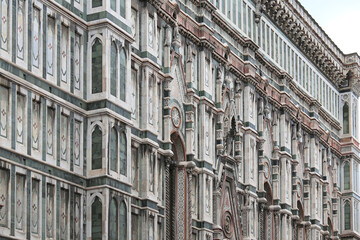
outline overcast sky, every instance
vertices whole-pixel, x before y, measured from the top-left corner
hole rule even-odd
[[[299,0],[299,1],[311,15],[320,26],[340,49],[346,54],[357,52],[360,56],[360,0]]]

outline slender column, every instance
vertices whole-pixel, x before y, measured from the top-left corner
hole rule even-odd
[[[275,240],[279,240],[279,219],[280,215],[279,217],[279,212],[277,211],[274,212],[275,230]]]
[[[264,212],[264,205],[262,202],[260,205],[260,214],[259,219],[260,217],[259,221],[260,233],[259,232],[260,239],[265,239],[264,228],[265,230]]]
[[[166,224],[166,228],[165,235],[166,233],[165,239],[166,239],[170,240],[173,235],[171,231],[171,226],[172,222],[171,215],[171,210],[170,201],[171,203],[170,194],[170,166],[172,161],[171,158],[166,158],[165,163],[165,194],[166,192],[165,199],[165,207],[166,205],[165,214],[166,218],[165,220]]]
[[[192,176],[193,168],[187,168],[187,172],[188,182],[188,205],[187,209],[188,215],[188,239],[191,239],[192,231],[192,201],[191,197],[192,191]]]

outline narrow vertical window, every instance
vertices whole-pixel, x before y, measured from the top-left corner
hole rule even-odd
[[[123,101],[125,101],[126,85],[126,68],[127,60],[124,49],[121,49],[120,54],[120,99]]]
[[[343,134],[348,134],[349,132],[349,107],[347,102],[346,102],[343,107]]]
[[[47,28],[47,44],[46,59],[47,63],[46,65],[47,73],[51,75],[55,74],[54,73],[54,53],[55,31],[55,19],[51,17],[48,17]]]
[[[238,28],[242,29],[241,28],[242,24],[241,17],[242,19],[241,10],[241,4],[242,4],[241,0],[236,0],[238,1],[237,4],[237,10],[238,14],[237,18],[238,16],[237,22],[238,20],[237,24]]]
[[[117,240],[118,238],[118,206],[117,202],[113,197],[110,202],[109,215],[109,240]]]
[[[275,60],[278,64],[279,62],[278,47],[278,36],[279,35],[275,34]]]
[[[66,26],[62,24],[61,27],[61,34],[62,32],[61,39],[60,51],[61,57],[60,55],[61,61],[61,80],[66,83],[67,83],[68,69],[68,50],[69,28]]]
[[[120,0],[120,16],[124,18],[126,18],[126,0]]]
[[[249,38],[252,38],[253,40],[252,33],[252,28],[251,23],[252,25],[251,16],[251,9],[252,8],[248,7],[247,19],[248,23],[247,21],[248,27],[247,25],[248,34]]]
[[[247,6],[246,8],[246,4],[243,0],[243,5],[242,3],[243,7],[242,9],[243,11],[243,29],[242,29],[245,34],[247,33],[246,26],[247,28],[246,17],[246,12]]]
[[[96,126],[92,134],[92,147],[91,145],[92,168],[93,170],[102,168],[102,131],[101,131],[99,126],[96,125]]]
[[[344,230],[350,230],[351,226],[351,215],[350,202],[348,201],[346,201],[344,205]]]
[[[270,29],[268,25],[266,27],[266,40],[267,44],[266,42],[267,46],[266,51],[269,56],[270,54]]]
[[[283,46],[283,42],[281,38],[280,37],[279,45],[279,49],[280,57],[279,55],[280,66],[283,67],[283,55],[282,52],[283,54],[282,50]]]
[[[265,27],[265,22],[263,21],[261,21],[262,35],[262,48],[265,52],[266,48],[266,45],[265,47],[266,42],[266,38],[265,40],[266,36]]]
[[[33,28],[32,47],[32,62],[34,67],[39,68],[40,47],[40,10],[36,8],[34,8],[33,13]]]
[[[112,41],[111,46],[111,53],[110,78],[110,91],[111,95],[116,96],[117,94],[117,81],[118,75],[117,71],[118,61],[118,54],[116,44],[114,41]]]
[[[236,0],[232,0],[232,19],[235,24],[236,22]]]
[[[25,28],[24,30],[25,24],[25,1],[23,0],[18,0],[17,19],[17,57],[20,59],[24,60],[24,56],[25,32]]]
[[[118,137],[117,130],[114,128],[116,127],[112,127],[110,131],[110,170],[115,171],[117,171],[118,153]]]
[[[298,57],[295,53],[296,56],[295,61],[295,74],[296,78],[295,78],[298,83],[299,83],[298,70]]]
[[[74,69],[74,88],[78,90],[80,90],[80,76],[81,58],[81,54],[80,56],[81,50],[81,35],[77,33],[75,33],[75,37],[74,52],[74,64],[75,62]]]
[[[227,0],[227,16],[230,20],[231,18],[231,5],[230,0]]]
[[[122,201],[120,205],[120,239],[126,239],[127,233],[127,209],[124,201]]]
[[[290,73],[291,64],[290,63],[291,58],[289,57],[291,56],[290,52],[290,48],[288,45],[287,50],[287,72]]]
[[[8,51],[8,45],[9,27],[9,1],[7,0],[1,0],[1,41],[1,48],[6,51]]]
[[[350,188],[350,166],[348,162],[347,161],[344,165],[343,173],[344,177],[344,190],[349,190]]]
[[[92,93],[98,93],[102,92],[102,44],[99,38],[96,38],[93,43],[92,48]]]
[[[272,59],[275,59],[275,56],[274,55],[276,54],[274,48],[275,47],[274,44],[275,46],[274,41],[274,32],[275,31],[271,30],[271,35],[270,44],[271,48],[270,51],[271,49],[271,54],[270,54]]]
[[[95,199],[91,207],[91,239],[94,240],[101,240],[102,238],[102,204],[99,198],[100,197],[95,197]]]
[[[121,132],[120,139],[120,173],[124,175],[126,175],[127,169],[127,143],[126,136],[124,132]]]
[[[26,102],[25,100],[25,96],[18,93],[17,96],[16,123],[16,141],[21,144],[24,144],[24,138],[25,120],[26,122],[25,113],[25,106]]]
[[[116,8],[117,8],[116,4],[117,0],[111,0],[110,3],[110,8],[114,11],[116,12]]]

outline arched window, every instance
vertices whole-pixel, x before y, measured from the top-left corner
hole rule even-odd
[[[126,18],[125,10],[126,8],[125,2],[127,1],[124,0],[120,0],[120,13],[121,17]]]
[[[127,214],[126,205],[124,201],[122,201],[120,205],[120,238],[121,240],[126,239],[127,231]]]
[[[126,82],[126,57],[124,49],[121,49],[120,54],[120,99],[123,101],[125,101]]]
[[[348,162],[347,161],[344,165],[344,190],[349,190],[350,188],[350,166]]]
[[[101,169],[102,167],[102,131],[101,131],[99,126],[96,126],[93,132],[92,133],[92,143],[91,147],[92,167],[93,171],[95,169]]]
[[[123,131],[120,136],[120,174],[126,175],[127,163],[127,146],[126,135]]]
[[[351,226],[351,219],[350,206],[350,202],[348,201],[346,201],[344,205],[344,230],[350,230]]]
[[[99,38],[96,38],[92,46],[92,64],[91,68],[92,74],[92,93],[97,93],[102,92],[102,44]]]
[[[349,132],[349,107],[347,103],[345,103],[343,107],[343,134],[348,134]]]
[[[114,40],[111,44],[111,54],[110,79],[110,91],[111,95],[116,96],[117,94],[117,77],[118,57],[117,48],[115,43]]]
[[[102,204],[99,198],[100,197],[95,197],[95,199],[92,205],[91,210],[91,234],[92,240],[101,240],[102,238]]]
[[[109,215],[109,240],[117,240],[118,238],[118,206],[117,202],[113,197],[110,202]]]
[[[118,153],[118,137],[117,130],[113,127],[110,132],[110,169],[113,171],[117,171]]]

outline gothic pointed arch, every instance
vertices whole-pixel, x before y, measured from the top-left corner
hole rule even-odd
[[[117,240],[118,238],[118,203],[114,196],[112,197],[110,201],[109,208],[109,240]]]
[[[101,240],[102,238],[103,229],[102,226],[102,204],[101,199],[97,196],[96,196],[91,206],[91,235],[92,239],[97,240]]]

